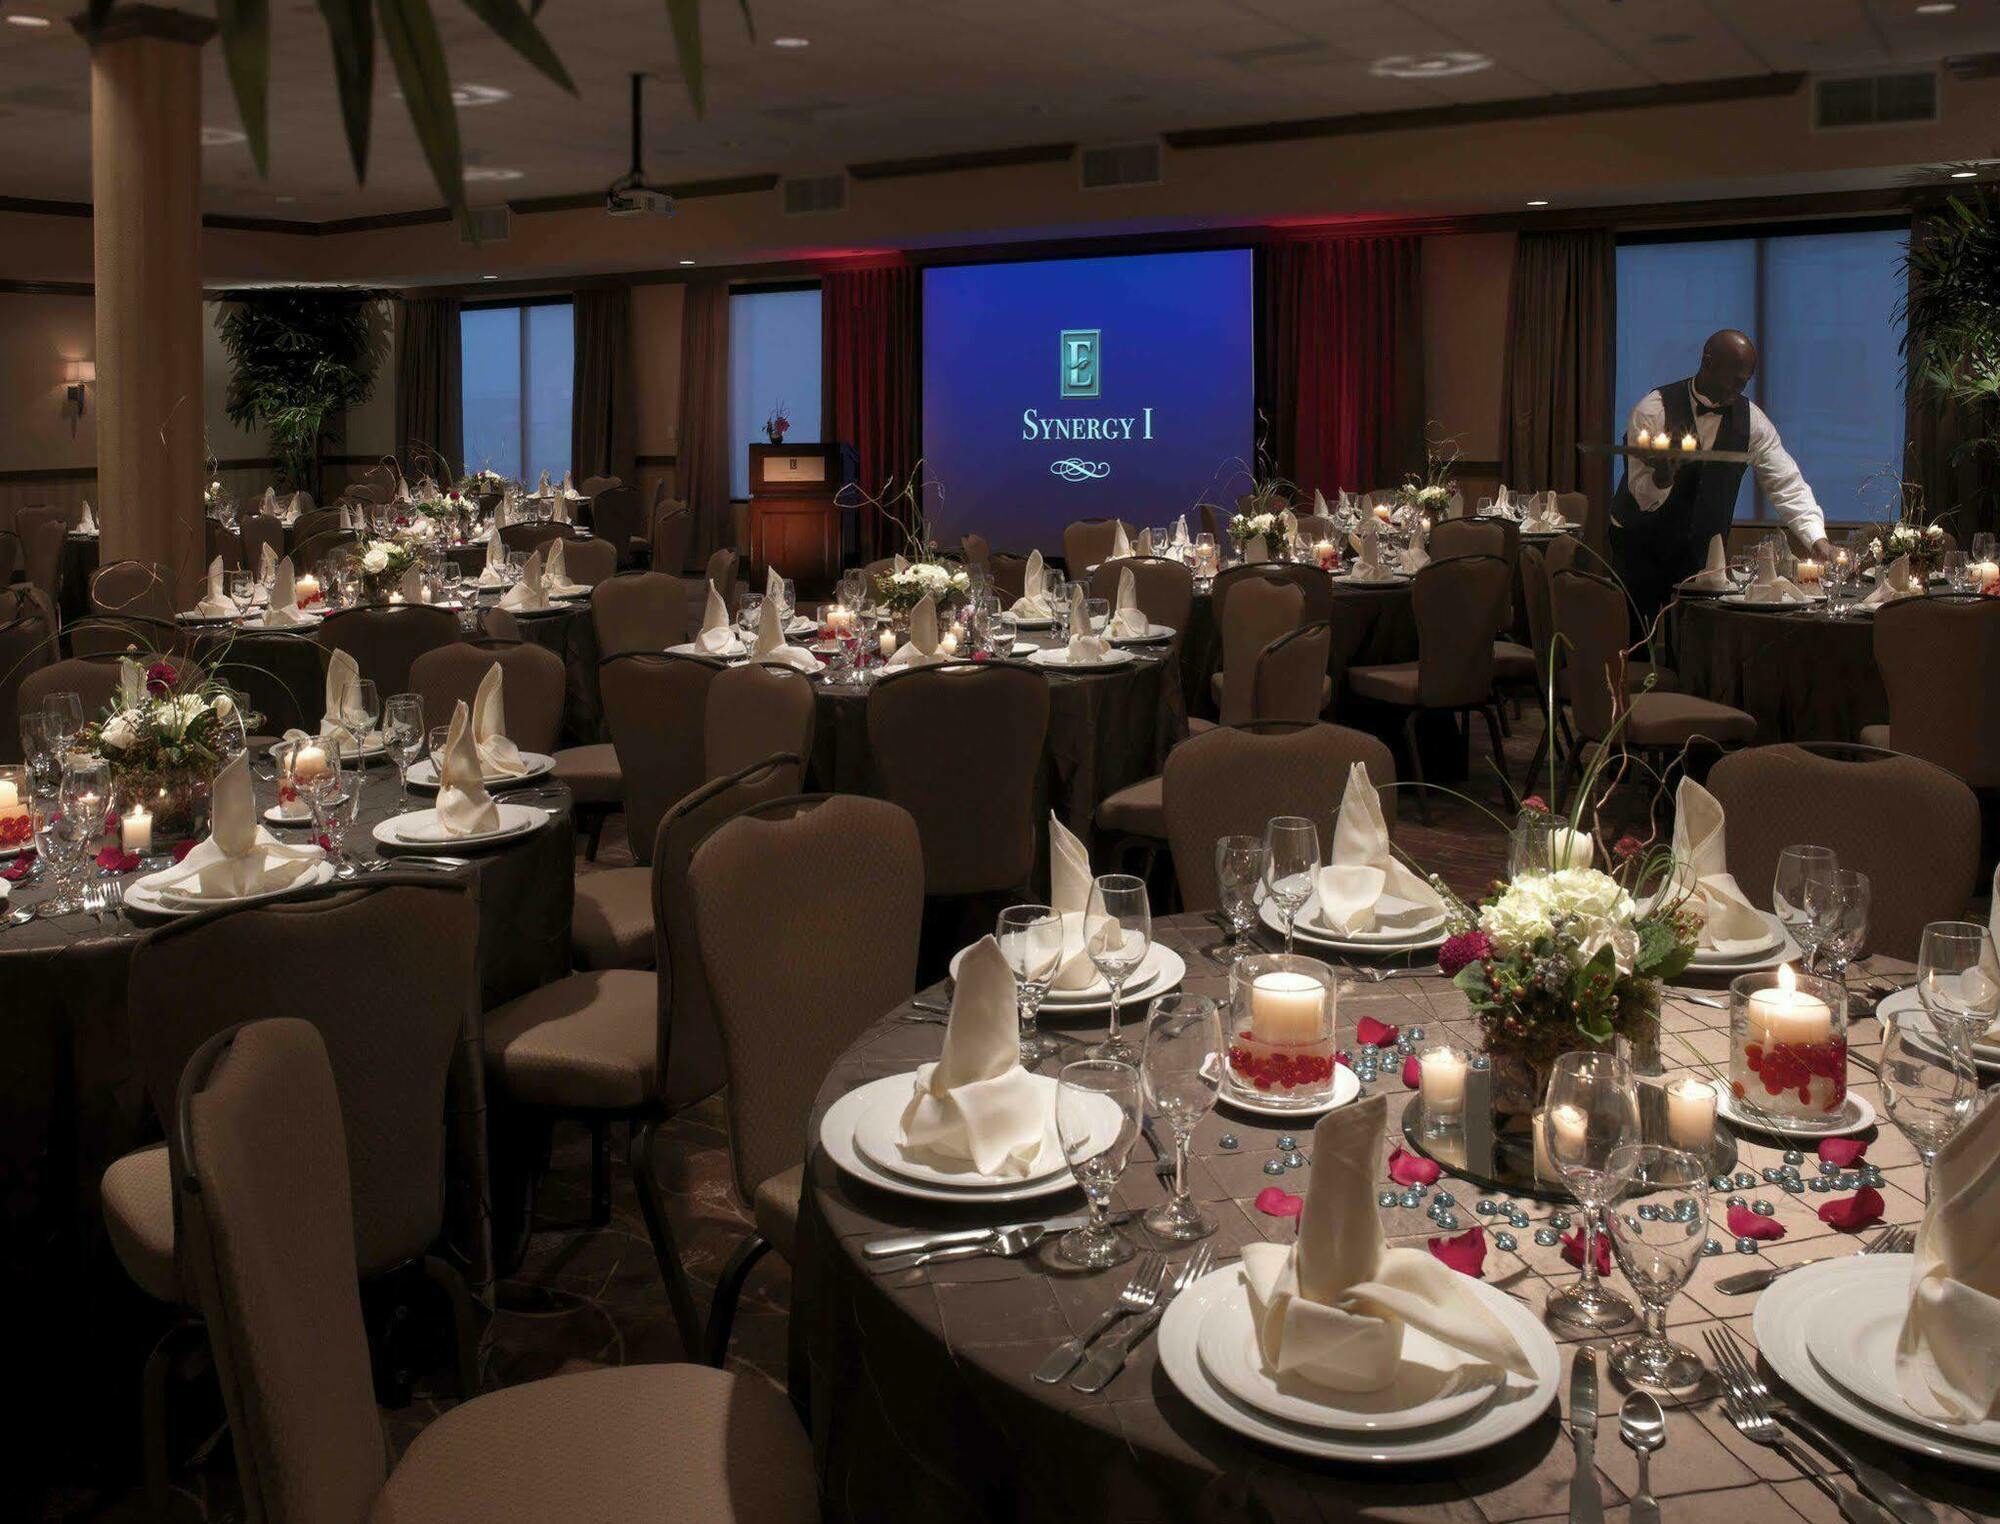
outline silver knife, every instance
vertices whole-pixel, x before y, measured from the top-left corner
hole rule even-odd
[[[923,1252],[947,1245],[976,1243],[1010,1227],[1023,1230],[1037,1226],[1049,1232],[1060,1232],[1083,1226],[1090,1220],[1088,1212],[1077,1212],[1042,1221],[1034,1220],[1017,1223],[893,1237],[873,1240],[863,1246],[863,1257],[874,1259]],[[1110,1225],[1121,1225],[1137,1215],[1135,1209],[1109,1214]]]
[[[1099,1392],[1121,1373],[1131,1352],[1163,1318],[1171,1302],[1191,1283],[1207,1273],[1215,1258],[1211,1247],[1205,1244],[1182,1265],[1169,1291],[1159,1299],[1151,1309],[1127,1320],[1121,1330],[1099,1340],[1082,1362],[1070,1385],[1075,1390],[1087,1393]]]
[[[1582,1346],[1575,1354],[1570,1382],[1568,1422],[1573,1443],[1575,1463],[1570,1492],[1570,1524],[1603,1524],[1603,1508],[1600,1483],[1595,1471],[1594,1452],[1598,1416],[1598,1375],[1596,1350]]]

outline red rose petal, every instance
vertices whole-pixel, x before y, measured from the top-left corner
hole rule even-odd
[[[1561,1239],[1562,1257],[1571,1266],[1581,1268],[1583,1261],[1582,1239],[1584,1230],[1580,1226]],[[1611,1273],[1612,1255],[1608,1234],[1600,1231],[1596,1236],[1594,1244],[1594,1254],[1597,1264],[1597,1272],[1601,1277]]]
[[[176,844],[171,853],[172,862],[176,864],[180,863],[197,843],[191,837]]]
[[[12,882],[18,882],[26,878],[33,869],[37,854],[35,850],[31,848],[18,855],[7,868],[0,870],[0,877]]]
[[[1406,1057],[1401,1070],[1402,1081],[1406,1088],[1414,1090],[1419,1088],[1421,1083],[1421,1065],[1418,1057],[1413,1054]]]
[[[1885,1203],[1880,1192],[1870,1187],[1863,1187],[1850,1196],[1825,1202],[1817,1209],[1820,1220],[1841,1231],[1854,1232],[1877,1223],[1883,1218]]]
[[[1277,1217],[1297,1217],[1302,1213],[1304,1202],[1302,1197],[1291,1194],[1276,1186],[1270,1186],[1263,1189],[1255,1199],[1254,1204],[1259,1211]]]
[[[1384,1047],[1393,1046],[1399,1036],[1399,1028],[1384,1023],[1372,1017],[1364,1016],[1357,1023],[1356,1034],[1357,1042],[1364,1046]]]
[[[1772,1217],[1758,1215],[1747,1206],[1733,1206],[1728,1209],[1727,1224],[1730,1235],[1737,1237],[1746,1237],[1758,1240],[1775,1240],[1786,1236],[1786,1228]]]
[[[1388,1162],[1388,1172],[1391,1179],[1404,1186],[1430,1186],[1441,1177],[1441,1167],[1436,1162],[1398,1147],[1392,1153]]]
[[[1817,1155],[1820,1160],[1830,1162],[1843,1169],[1857,1162],[1865,1152],[1867,1145],[1863,1139],[1849,1138],[1825,1138],[1818,1144]]]
[[[1432,1237],[1427,1240],[1427,1246],[1432,1255],[1449,1267],[1474,1278],[1483,1278],[1483,1266],[1487,1248],[1485,1230],[1476,1224],[1461,1234],[1450,1237]]]

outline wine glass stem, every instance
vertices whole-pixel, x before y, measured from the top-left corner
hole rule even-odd
[[[1286,952],[1289,956],[1294,950],[1294,935],[1297,909],[1292,907],[1287,907],[1286,914]]]
[[[1109,1017],[1107,1043],[1117,1043],[1120,1033],[1121,1001],[1123,978],[1117,977],[1109,980],[1112,995]]]
[[[1653,1346],[1665,1345],[1668,1341],[1667,1336],[1666,1307],[1664,1303],[1657,1304],[1642,1297],[1641,1302],[1642,1330],[1644,1342]]]
[[[1174,1179],[1174,1196],[1177,1201],[1185,1201],[1188,1195],[1186,1175],[1191,1136],[1177,1132],[1175,1136]]]
[[[1594,1293],[1598,1283],[1596,1245],[1597,1231],[1597,1207],[1587,1204],[1584,1209],[1581,1246],[1582,1271],[1580,1284],[1585,1293]]]

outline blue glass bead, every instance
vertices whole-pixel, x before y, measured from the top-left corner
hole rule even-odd
[[[1303,1167],[1307,1161],[1301,1152],[1293,1150],[1282,1155],[1282,1161],[1288,1169],[1295,1169]]]
[[[1851,1191],[1858,1189],[1863,1182],[1861,1176],[1856,1173],[1843,1173],[1837,1180],[1837,1188],[1842,1190]]]
[[[1263,1165],[1263,1172],[1268,1175],[1282,1175],[1286,1168],[1280,1159],[1273,1158],[1265,1161]]]
[[[1234,1151],[1240,1147],[1239,1139],[1232,1133],[1223,1133],[1218,1140],[1218,1146],[1224,1151]]]
[[[1420,1205],[1423,1199],[1421,1191],[1415,1188],[1411,1188],[1404,1191],[1399,1199],[1402,1206],[1406,1208],[1414,1208]]]
[[[1483,1216],[1491,1216],[1500,1210],[1498,1204],[1490,1198],[1480,1198],[1475,1203],[1474,1209],[1477,1214]]]
[[[1795,1149],[1785,1150],[1782,1156],[1783,1164],[1790,1166],[1798,1166],[1804,1162],[1804,1155],[1802,1151]]]
[[[1555,1229],[1547,1227],[1536,1229],[1533,1236],[1536,1244],[1542,1247],[1554,1247],[1559,1241],[1559,1235]]]
[[[1712,1190],[1718,1192],[1725,1192],[1733,1188],[1733,1181],[1729,1175],[1717,1175],[1711,1179],[1710,1184]]]
[[[1697,1204],[1693,1199],[1682,1199],[1678,1204],[1675,1211],[1675,1219],[1684,1222],[1690,1222],[1696,1220],[1700,1214]]]
[[[1840,1166],[1831,1160],[1821,1159],[1818,1164],[1818,1170],[1821,1175],[1838,1175],[1840,1171]]]
[[[1659,1205],[1652,1203],[1640,1203],[1635,1212],[1640,1221],[1659,1221],[1661,1215]]]
[[[1769,1217],[1775,1214],[1775,1204],[1768,1200],[1760,1199],[1753,1204],[1752,1209],[1755,1215]]]
[[[1504,1231],[1494,1234],[1494,1245],[1503,1252],[1515,1252],[1518,1246],[1517,1241],[1513,1234]]]
[[[1435,1220],[1440,1229],[1447,1232],[1454,1232],[1459,1230],[1461,1226],[1459,1218],[1453,1213],[1448,1211],[1438,1215]]]
[[[1765,1184],[1777,1184],[1784,1178],[1782,1169],[1776,1167],[1767,1167],[1760,1172]]]
[[[1436,1194],[1435,1199],[1441,1205],[1447,1207],[1457,1206],[1455,1196],[1449,1192],[1440,1190]]]
[[[1756,1177],[1747,1171],[1739,1171],[1734,1178],[1734,1184],[1736,1188],[1743,1190],[1753,1189],[1757,1183]]]
[[[1733,1208],[1745,1206],[1749,1203],[1746,1198],[1739,1194],[1732,1194],[1726,1200],[1725,1206]]]
[[[1418,1043],[1423,1041],[1425,1034],[1424,1028],[1420,1026],[1413,1026],[1406,1029],[1406,1037],[1413,1043]]]
[[[1568,1230],[1572,1224],[1572,1217],[1567,1211],[1557,1211],[1551,1215],[1550,1225],[1560,1232]]]
[[[1283,1152],[1294,1150],[1297,1146],[1295,1137],[1288,1134],[1278,1136],[1275,1140],[1274,1146],[1278,1151]]]
[[[1746,1236],[1737,1238],[1735,1242],[1736,1251],[1740,1254],[1755,1254],[1757,1250],[1757,1241]]]
[[[1383,1191],[1378,1194],[1378,1206],[1385,1208],[1392,1208],[1397,1205],[1398,1197],[1396,1191]]]
[[[1781,1189],[1788,1194],[1803,1194],[1806,1188],[1803,1182],[1796,1179],[1788,1179],[1782,1183]]]
[[[1489,1069],[1490,1063],[1488,1056],[1482,1053],[1473,1056],[1470,1067],[1475,1071],[1485,1071]]]
[[[1701,1252],[1706,1256],[1714,1256],[1723,1253],[1723,1246],[1720,1241],[1710,1238],[1705,1241]]]
[[[1812,1179],[1808,1184],[1808,1189],[1814,1193],[1827,1193],[1831,1188],[1829,1183],[1824,1177]]]

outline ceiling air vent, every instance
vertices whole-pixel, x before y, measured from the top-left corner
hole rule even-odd
[[[1085,189],[1159,185],[1163,178],[1161,144],[1152,142],[1082,149],[1080,157],[1080,185]]]
[[[846,176],[842,171],[829,174],[811,177],[786,178],[782,181],[783,211],[788,216],[813,215],[843,211],[846,203]]]
[[[470,244],[483,244],[504,241],[509,237],[511,229],[511,208],[504,204],[468,208],[460,225],[461,241]]]
[[[1814,128],[1829,129],[1935,122],[1938,118],[1937,77],[1934,69],[1817,79],[1814,84]]]

